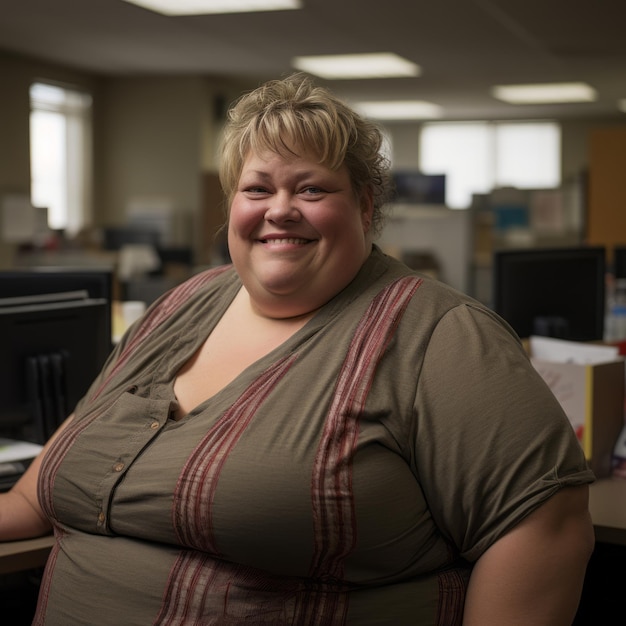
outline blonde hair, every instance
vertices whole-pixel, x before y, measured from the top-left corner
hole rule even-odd
[[[379,234],[384,224],[383,208],[392,196],[392,189],[389,162],[382,153],[383,135],[376,125],[358,114],[328,90],[314,85],[306,75],[298,73],[281,80],[272,80],[239,98],[229,110],[220,148],[220,181],[229,206],[233,198],[245,160],[250,153],[260,154],[267,151],[290,157],[301,148],[316,156],[320,163],[333,170],[345,165],[348,170],[354,191],[358,195],[368,192],[372,194],[374,206],[372,221],[373,233]]]

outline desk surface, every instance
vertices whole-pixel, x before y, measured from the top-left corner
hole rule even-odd
[[[596,538],[598,541],[626,546],[626,480],[619,478],[608,478],[596,481],[590,488],[590,509],[594,525]],[[33,568],[44,565],[54,541],[51,536],[47,536],[28,540],[5,542],[0,542],[0,574]]]
[[[595,531],[596,540],[607,543],[626,545],[626,479],[620,478],[607,478],[596,481],[590,488],[590,509]]]
[[[53,544],[53,538],[50,534],[50,536],[40,537],[33,539],[5,542],[0,542],[0,574],[4,574],[39,567],[45,564],[51,548]]]

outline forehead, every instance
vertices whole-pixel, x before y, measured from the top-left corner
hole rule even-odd
[[[334,169],[324,162],[313,151],[302,149],[291,150],[278,152],[272,150],[254,151],[249,151],[242,163],[242,173],[251,170],[265,170],[270,171],[276,169],[319,171],[333,172],[340,173],[345,170],[344,166]]]

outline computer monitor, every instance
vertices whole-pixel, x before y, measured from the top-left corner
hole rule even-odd
[[[428,204],[445,205],[446,201],[446,174],[426,174],[415,171],[394,171],[392,175],[395,191],[394,201],[399,203],[414,204]]]
[[[109,313],[107,321],[109,336],[112,336],[112,309],[111,305],[113,298],[113,269],[108,267],[86,268],[49,266],[39,266],[31,268],[17,269],[0,271],[0,298],[8,298],[80,291],[86,291],[89,298],[96,299],[106,299],[109,303]]]
[[[605,280],[606,260],[604,247],[583,246],[545,249],[539,248],[495,251],[493,258],[493,309],[510,324],[520,337],[526,338],[532,335],[546,336],[575,341],[603,340],[605,311]]]
[[[105,250],[118,250],[124,246],[130,244],[141,244],[150,245],[156,248],[160,246],[162,237],[160,232],[156,229],[147,228],[138,226],[119,226],[117,227],[111,226],[103,228],[103,246]]]
[[[56,428],[73,410],[101,369],[110,352],[111,344],[108,330],[109,304],[105,299],[82,298],[69,300],[45,301],[45,295],[41,302],[13,306],[0,300],[0,381],[0,436],[43,444]]]
[[[626,245],[616,245],[613,249],[613,259],[612,268],[613,274],[616,279],[626,279]]]

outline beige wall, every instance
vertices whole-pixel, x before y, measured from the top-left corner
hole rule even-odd
[[[0,51],[0,197],[7,193],[30,193],[29,126],[29,87],[32,82],[43,78],[60,84],[77,85],[85,89],[94,90],[98,81],[94,77],[42,62],[16,56]],[[3,242],[0,235],[0,268],[10,264],[13,252],[13,247]]]
[[[175,216],[173,238],[178,244],[188,240],[192,231],[192,219],[199,207],[201,160],[204,122],[203,117],[212,115],[204,80],[198,78],[174,78],[105,79],[101,95],[100,110],[96,134],[99,138],[99,167],[96,177],[96,214],[100,225],[124,224],[129,203],[139,198],[146,198],[146,204],[150,205],[150,198],[163,199],[175,209]]]
[[[222,101],[233,99],[241,89],[224,81],[195,76],[172,76],[168,77],[112,78],[102,79],[96,134],[99,138],[97,153],[98,166],[95,179],[97,226],[124,223],[129,203],[145,198],[163,199],[175,209],[172,237],[173,242],[180,245],[191,244],[196,251],[196,257],[201,258],[200,250],[203,240],[201,229],[204,222],[202,214],[203,172],[216,170],[216,148],[222,121],[218,114]],[[216,214],[222,208],[215,206]]]

